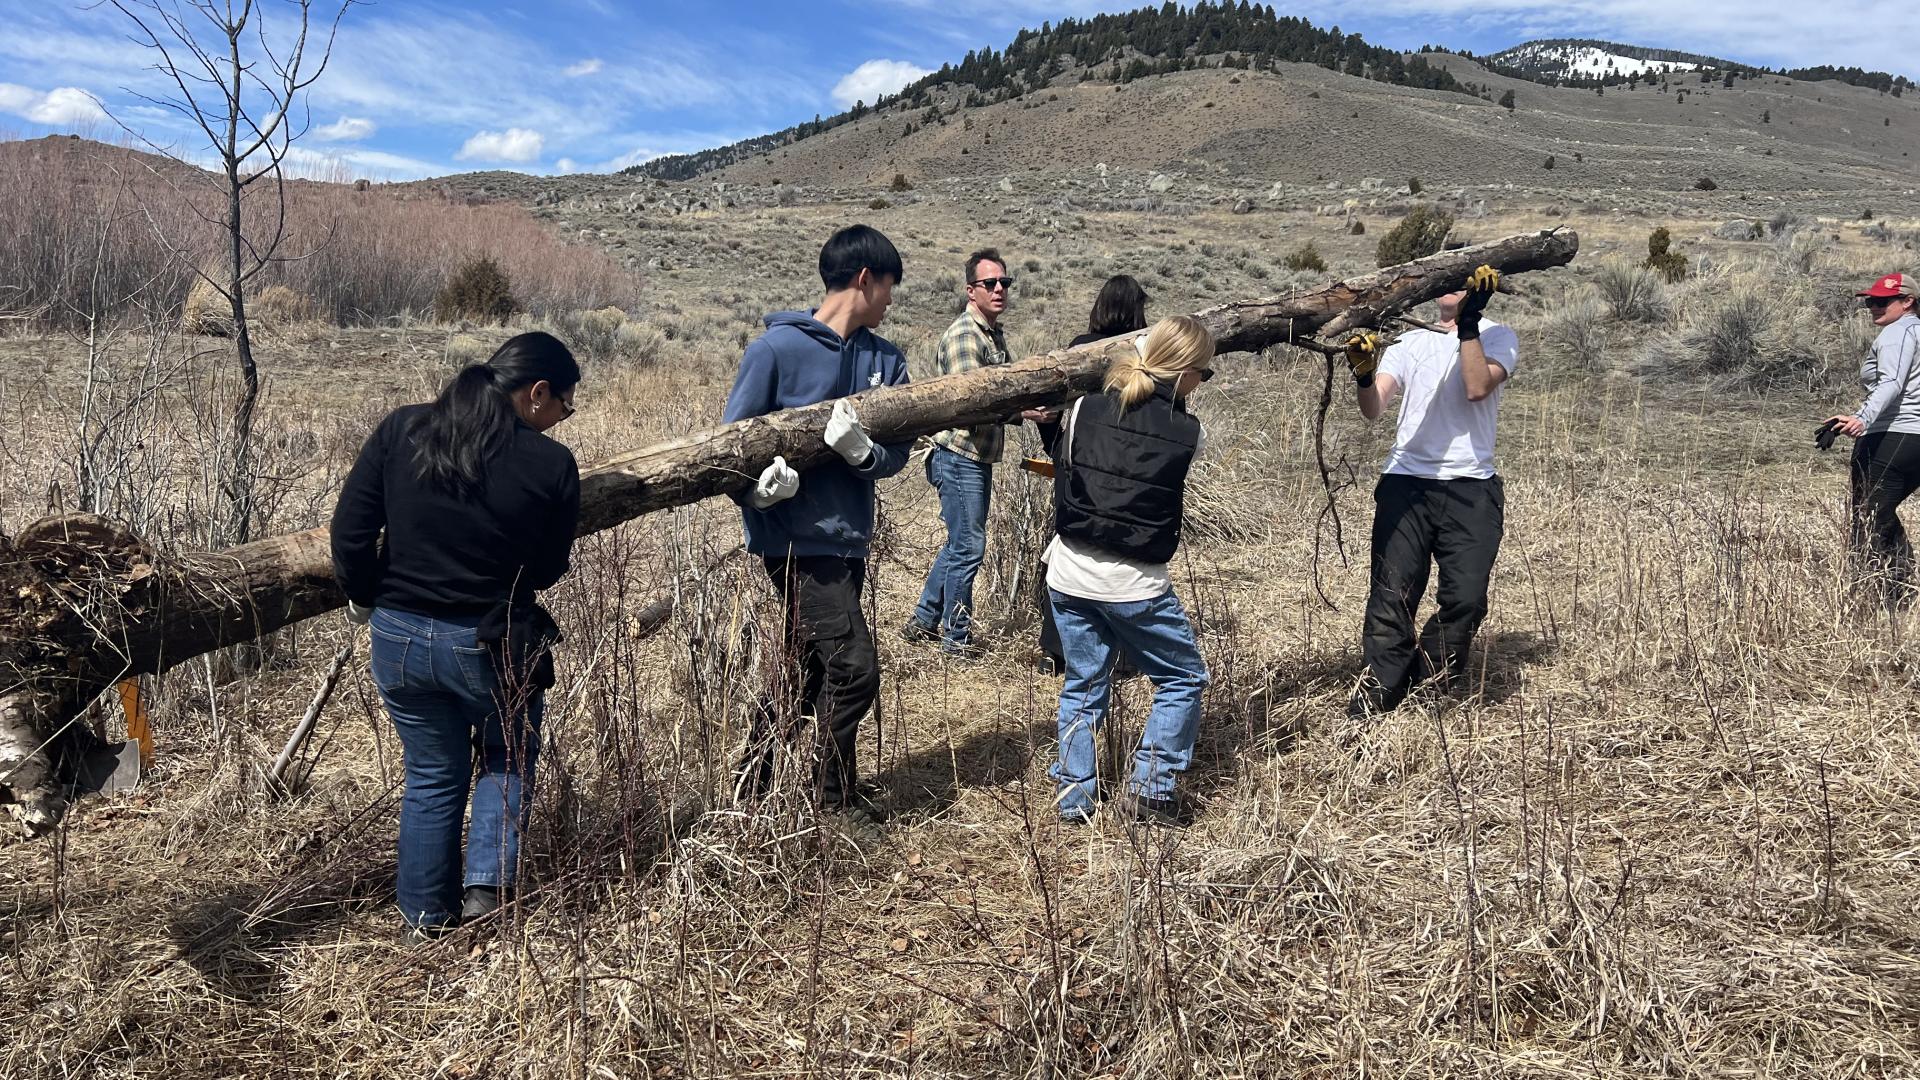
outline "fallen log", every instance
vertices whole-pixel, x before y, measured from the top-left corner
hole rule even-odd
[[[345,604],[333,583],[326,531],[319,529],[269,538],[217,553],[162,554],[105,518],[71,514],[35,522],[11,540],[0,536],[0,802],[33,834],[51,829],[64,813],[63,772],[92,737],[75,719],[103,690],[129,675],[158,673],[198,655],[254,638]],[[1561,231],[1514,237],[1446,252],[1316,289],[1218,305],[1195,314],[1214,333],[1220,352],[1243,352],[1368,326],[1458,287],[1472,268],[1485,263],[1508,275],[1568,264],[1579,248],[1576,233]],[[735,423],[626,454],[582,471],[582,536],[643,515],[747,487],[776,454],[804,470],[832,454],[820,438],[831,405],[823,403]],[[882,441],[899,441],[1065,401],[1097,387],[1111,351],[1130,347],[1123,337],[1043,354],[1006,365],[860,394],[863,426]]]

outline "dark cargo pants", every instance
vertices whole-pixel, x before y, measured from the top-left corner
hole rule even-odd
[[[813,795],[823,807],[845,806],[854,799],[857,776],[855,760],[859,724],[877,696],[879,675],[873,637],[859,601],[866,567],[864,559],[810,556],[763,560],[785,607],[781,687],[759,708],[741,767],[740,792],[745,798],[762,794],[771,786],[778,748],[796,741],[809,716],[815,720],[818,755]]]
[[[1376,510],[1372,531],[1371,584],[1363,634],[1367,704],[1380,710],[1395,708],[1414,686],[1441,672],[1454,687],[1464,684],[1471,641],[1487,613],[1490,576],[1504,532],[1504,493],[1501,478],[1443,480],[1384,474],[1375,491]],[[1436,607],[1415,641],[1414,624],[1417,607],[1427,588],[1431,567],[1438,565]]]

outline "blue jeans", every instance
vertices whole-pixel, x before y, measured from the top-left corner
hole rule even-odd
[[[1127,602],[1100,602],[1049,591],[1066,663],[1058,716],[1059,758],[1049,772],[1057,782],[1057,808],[1064,817],[1091,814],[1097,794],[1097,735],[1109,711],[1112,669],[1121,653],[1154,684],[1154,700],[1137,753],[1129,789],[1144,798],[1171,798],[1178,775],[1190,766],[1201,717],[1201,696],[1210,679],[1182,605],[1171,590],[1156,599]]]
[[[511,886],[516,875],[520,837],[525,828],[544,703],[543,692],[531,689],[520,702],[504,703],[491,651],[476,644],[476,620],[448,621],[382,608],[371,617],[371,673],[403,745],[405,786],[399,822],[397,892],[404,919],[415,926],[445,926],[457,921],[464,885]],[[460,833],[471,787],[471,816],[463,864]],[[472,784],[474,750],[479,749],[479,782]]]
[[[940,495],[941,517],[947,528],[947,541],[934,560],[913,618],[921,627],[940,631],[944,648],[956,648],[969,644],[974,584],[983,560],[992,478],[992,465],[976,461],[936,445],[927,460],[927,476]]]

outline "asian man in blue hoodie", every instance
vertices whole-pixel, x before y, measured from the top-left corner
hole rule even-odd
[[[898,473],[907,461],[912,442],[879,445],[867,437],[847,396],[871,387],[908,382],[904,353],[874,331],[884,318],[903,271],[901,256],[883,234],[862,224],[835,232],[820,251],[819,268],[827,293],[814,312],[779,312],[766,316],[767,331],[746,349],[722,419],[731,422],[832,399],[839,399],[823,436],[840,457],[798,474],[779,457],[740,495],[747,551],[761,557],[786,607],[787,692],[761,708],[741,769],[740,792],[744,798],[763,794],[771,784],[778,745],[793,741],[808,714],[816,719],[819,751],[813,794],[824,809],[874,812],[869,799],[858,789],[855,762],[858,726],[878,694],[879,670],[871,631],[859,603],[874,522],[875,481]]]

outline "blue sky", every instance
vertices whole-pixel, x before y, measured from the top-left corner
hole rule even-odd
[[[539,4],[500,0],[383,0],[353,5],[343,20],[332,66],[310,93],[311,123],[300,163],[312,169],[333,158],[355,175],[394,180],[492,167],[544,172],[612,169],[657,155],[718,145],[833,112],[981,47],[1004,47],[1018,28],[1065,16],[1131,9],[1145,2],[1002,0],[545,0]],[[1592,37],[1701,52],[1767,65],[1850,64],[1911,74],[1907,8],[1882,0],[1837,0],[1819,5],[1710,0],[1379,0],[1364,6],[1313,0],[1275,9],[1406,49],[1428,42],[1485,53],[1541,35]],[[137,97],[158,92],[152,56],[129,40],[130,23],[113,9],[63,0],[0,0],[0,133],[30,137],[63,130],[114,139],[118,122],[189,156],[201,149],[178,122]],[[262,0],[270,38],[293,6],[286,0]]]

